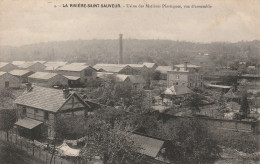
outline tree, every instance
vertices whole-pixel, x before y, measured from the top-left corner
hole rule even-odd
[[[8,131],[13,128],[14,123],[16,122],[16,114],[15,110],[6,109],[2,109],[1,111],[0,109],[0,130],[2,130],[6,132],[7,134],[7,141],[8,139],[9,134]]]
[[[241,100],[240,112],[241,112],[244,117],[248,117],[247,116],[250,112],[249,105],[247,97],[247,93],[245,93],[247,92],[243,93]]]
[[[199,106],[202,104],[203,97],[199,94],[190,94],[192,95],[188,95],[185,100],[184,105],[185,106],[190,108],[192,112],[193,115],[197,112],[201,111],[200,110]]]
[[[0,90],[0,106],[3,108],[12,108],[13,106],[13,102],[15,98],[15,97],[12,92],[13,91],[9,90],[3,89],[4,90]]]
[[[81,151],[81,156],[90,162],[94,156],[100,156],[105,164],[111,164],[130,163],[134,163],[140,160],[142,156],[138,153],[140,148],[139,146],[135,144],[133,139],[131,135],[132,129],[124,126],[123,126],[117,122],[112,126],[108,123],[103,120],[97,119],[99,118],[94,118],[89,126],[87,133],[87,138],[85,141],[85,145]]]
[[[163,130],[166,132],[166,136],[171,140],[171,142],[174,146],[166,152],[167,157],[172,161],[179,163],[206,163],[215,159],[219,157],[221,150],[218,146],[217,142],[213,138],[213,136],[209,132],[207,127],[203,125],[201,121],[196,118],[192,118],[188,119],[184,119],[172,122],[169,122],[167,126],[166,126],[168,130]]]

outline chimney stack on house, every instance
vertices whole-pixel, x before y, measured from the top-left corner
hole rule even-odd
[[[187,69],[188,65],[187,67],[188,63],[186,60],[184,63],[184,71],[185,71],[189,70]]]
[[[124,64],[123,57],[123,42],[122,37],[123,39],[123,34],[119,34],[119,55],[118,64]]]
[[[69,93],[69,89],[63,89],[63,95],[65,99],[67,99],[69,95],[70,91]]]
[[[26,82],[26,91],[29,92],[32,90],[32,84],[28,82],[27,84]]]

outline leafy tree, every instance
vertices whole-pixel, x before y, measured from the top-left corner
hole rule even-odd
[[[209,133],[208,128],[201,123],[197,118],[193,118],[189,119],[186,119],[180,120],[176,123],[171,122],[167,127],[172,130],[164,131],[166,132],[168,136],[167,137],[171,139],[171,141],[174,146],[172,149],[168,149],[167,153],[167,157],[170,157],[170,161],[171,160],[177,163],[206,163],[215,159],[219,157],[219,152],[220,154],[221,150],[218,146],[217,142],[213,139],[213,136]]]
[[[190,108],[192,112],[192,114],[196,114],[195,113],[200,111],[200,108],[199,108],[202,103],[203,97],[199,94],[190,94],[192,95],[188,95],[185,100],[184,105],[185,106]]]
[[[4,90],[0,90],[0,106],[3,108],[12,108],[13,106],[13,102],[15,98],[15,97],[12,92],[13,91],[9,90],[3,89]]]
[[[248,117],[247,116],[250,112],[249,105],[247,97],[247,93],[245,93],[247,92],[243,93],[241,100],[240,112],[241,112],[244,117]]]
[[[131,135],[131,129],[125,126],[121,126],[118,122],[111,126],[111,124],[107,123],[103,120],[101,120],[94,118],[89,126],[87,133],[87,138],[84,143],[86,143],[84,147],[81,151],[81,156],[89,161],[91,161],[94,156],[100,156],[105,164],[133,163],[138,162],[142,156],[138,152],[140,148],[139,146],[135,144]]]
[[[2,130],[6,132],[7,134],[7,141],[8,139],[9,134],[8,131],[13,128],[14,123],[16,122],[16,114],[15,110],[6,109],[2,109],[1,111],[0,109],[0,130]]]

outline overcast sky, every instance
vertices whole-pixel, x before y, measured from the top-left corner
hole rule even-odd
[[[96,8],[72,8],[54,7],[54,5],[58,5],[74,3],[119,3],[120,1],[106,0],[101,1],[79,0],[36,0],[7,0],[1,0],[0,5],[0,45],[6,45],[17,46],[34,43],[54,41],[102,39],[117,39],[119,33],[123,33],[125,38],[148,39],[168,39],[173,40],[202,42],[223,41],[227,41],[234,42],[244,40],[260,40],[260,0],[205,0],[199,1],[191,0],[187,1],[183,0],[154,1],[150,0],[134,0],[121,2],[121,5],[127,4],[144,4],[193,5],[204,5],[208,4],[213,7],[210,9],[151,9],[118,8],[114,9]]]

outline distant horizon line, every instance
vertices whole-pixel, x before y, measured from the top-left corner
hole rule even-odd
[[[260,41],[260,39],[248,40],[232,41],[218,41],[204,42],[200,41],[198,42],[194,41],[180,40],[163,39],[144,39],[128,38],[123,38],[123,40],[143,40],[160,41],[169,41],[178,42],[195,43],[204,44],[221,43],[231,43],[248,42]],[[17,48],[25,46],[35,45],[40,44],[45,44],[49,43],[62,42],[79,41],[86,41],[103,40],[119,40],[117,39],[97,39],[93,38],[95,39],[85,39],[69,40],[63,40],[51,41],[30,43],[21,45],[0,45],[0,47],[10,47]]]

